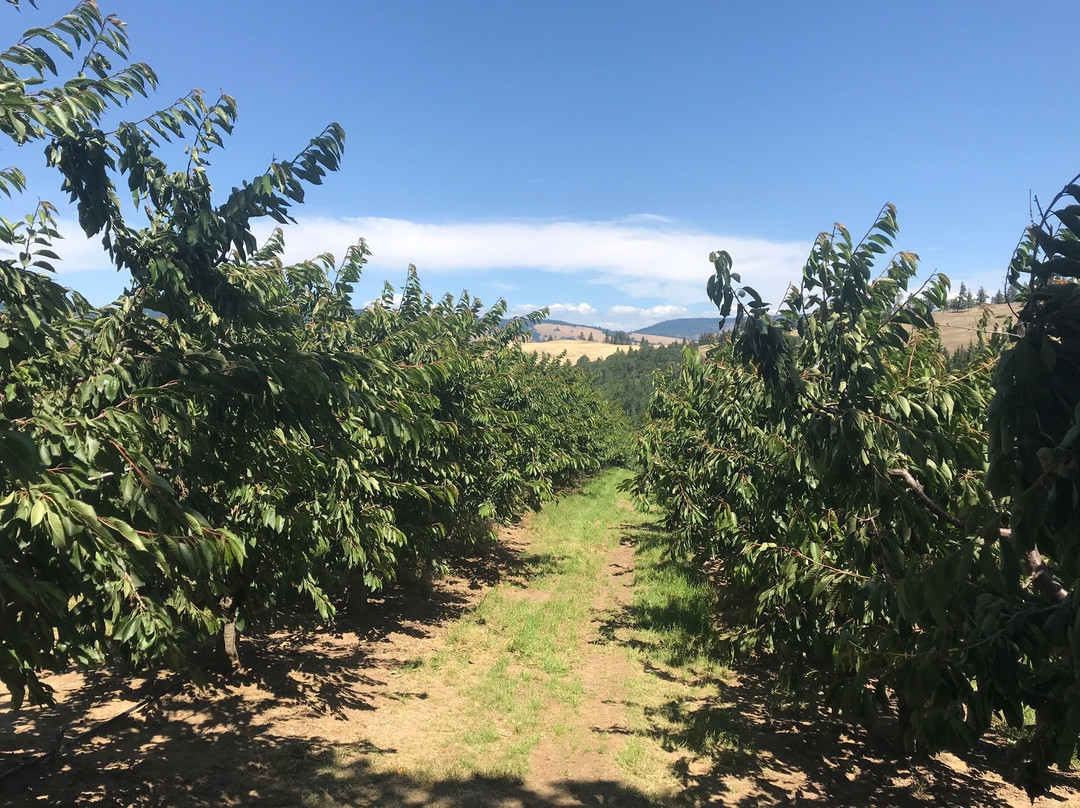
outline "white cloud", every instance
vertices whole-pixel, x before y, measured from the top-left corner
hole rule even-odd
[[[612,287],[626,296],[666,300],[677,306],[702,302],[704,285],[712,269],[707,259],[712,250],[724,248],[733,256],[736,270],[768,300],[778,302],[790,281],[797,279],[809,249],[809,243],[770,241],[681,228],[660,217],[640,215],[617,221],[538,221],[534,220],[436,224],[372,217],[348,218],[305,218],[286,230],[286,260],[296,260],[328,250],[338,255],[363,236],[374,253],[369,265],[373,273],[398,273],[412,262],[427,276],[441,272],[509,272],[526,269],[577,275],[594,284]]]
[[[686,307],[673,305],[659,305],[647,308],[619,305],[615,305],[608,310],[608,314],[612,316],[633,316],[645,318],[672,318],[686,315],[688,311]]]
[[[390,304],[392,307],[396,307],[400,306],[404,299],[403,293],[393,293]],[[383,306],[383,298],[381,297],[368,301],[363,308],[368,308],[376,306]]]
[[[532,313],[546,307],[548,311],[549,318],[556,319],[563,319],[574,316],[592,318],[597,314],[597,308],[586,302],[574,304],[570,303],[547,303],[543,304],[521,303],[511,306],[508,310],[509,316],[519,316]]]
[[[685,314],[685,306],[704,304],[704,283],[713,270],[707,259],[712,250],[724,248],[733,256],[736,270],[770,302],[778,303],[790,281],[798,278],[810,244],[799,242],[779,242],[688,229],[654,214],[637,214],[614,221],[549,221],[527,220],[435,224],[377,217],[338,218],[308,217],[286,228],[286,261],[295,261],[330,251],[339,257],[362,237],[373,251],[368,277],[397,276],[410,262],[417,265],[425,277],[442,272],[503,274],[492,279],[509,290],[518,285],[515,272],[529,270],[571,275],[583,283],[610,289],[597,297],[618,296],[666,301],[664,305],[650,308],[616,307],[605,318],[619,328]],[[113,271],[98,239],[85,239],[74,221],[64,220],[58,228],[69,237],[57,243],[56,252],[63,258],[55,264],[59,272]],[[549,302],[552,317],[595,317],[599,310],[588,303]],[[272,223],[258,220],[254,230],[260,239],[270,234]],[[524,304],[513,308],[516,313],[537,309]]]
[[[62,219],[57,222],[57,231],[64,237],[52,243],[51,248],[61,259],[50,261],[59,273],[112,270],[113,266],[101,244],[100,236],[88,239],[83,234],[76,221]],[[0,258],[13,258],[18,251],[5,245],[0,245]]]
[[[655,214],[645,213],[633,214],[617,220],[621,223],[640,224],[663,225],[672,225],[676,222],[671,218]]]
[[[645,308],[623,305],[614,305],[607,310],[606,315],[599,323],[602,327],[614,329],[632,330],[651,325],[664,320],[693,316],[687,308],[683,306],[665,304]]]
[[[689,311],[686,307],[674,305],[658,305],[650,307],[639,307],[623,305],[615,305],[602,312],[587,303],[573,304],[554,303],[546,304],[552,319],[567,319],[575,317],[587,318],[587,323],[605,328],[628,330],[646,326],[667,319],[689,316]],[[527,314],[543,308],[544,304],[523,303],[512,306],[508,313],[512,316]]]

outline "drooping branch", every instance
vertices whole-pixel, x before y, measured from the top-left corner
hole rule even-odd
[[[1054,578],[1036,546],[1025,555],[1031,574],[1031,581],[1033,586],[1049,599],[1059,603],[1065,602],[1069,597],[1069,593],[1061,583]]]
[[[887,470],[889,474],[900,478],[904,481],[911,493],[929,510],[954,527],[965,529],[965,525],[963,521],[950,513],[943,507],[930,498],[926,493],[922,485],[905,469],[896,468]]]
[[[1037,547],[1034,547],[1024,555],[1031,574],[1031,585],[1049,599],[1061,604],[1069,598],[1069,591],[1058,581],[1054,578]],[[929,497],[922,485],[905,469],[896,468],[888,470],[889,475],[901,478],[915,498],[929,510],[951,525],[960,529],[966,529],[965,523]],[[1011,529],[999,528],[999,537],[1007,539],[1011,537]]]

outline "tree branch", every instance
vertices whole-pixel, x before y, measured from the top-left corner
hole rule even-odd
[[[926,493],[923,487],[907,470],[897,468],[888,470],[889,475],[901,478],[911,492],[925,507],[951,525],[961,529],[966,529],[964,522],[950,513],[943,507],[931,499]]]
[[[1047,598],[1058,603],[1064,603],[1069,597],[1069,593],[1060,582],[1054,578],[1042,557],[1037,547],[1033,547],[1025,556],[1031,573],[1031,584]]]
[[[1049,599],[1057,603],[1062,603],[1069,598],[1070,593],[1061,583],[1054,578],[1037,547],[1034,547],[1024,555],[1031,574],[1030,579],[1032,586]],[[909,491],[929,510],[952,526],[966,530],[965,523],[929,497],[920,483],[906,469],[888,469],[889,475],[897,477],[904,481]],[[1011,538],[1011,529],[999,528],[998,533],[1001,538]]]

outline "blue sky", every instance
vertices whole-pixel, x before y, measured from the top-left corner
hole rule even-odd
[[[503,296],[514,311],[547,305],[558,318],[630,329],[673,316],[712,315],[704,290],[710,249],[728,249],[745,279],[774,301],[798,274],[814,235],[838,221],[861,235],[885,201],[898,205],[902,247],[920,253],[923,269],[995,290],[1028,217],[1031,193],[1047,201],[1080,169],[1080,93],[1074,57],[1080,18],[1073,3],[660,2],[252,2],[98,0],[102,9],[127,21],[135,58],[150,63],[160,76],[159,107],[196,87],[237,97],[241,115],[235,135],[213,162],[212,176],[222,191],[263,169],[270,156],[289,157],[332,120],[348,132],[344,169],[312,192],[286,237],[289,257],[336,252],[364,236],[374,253],[359,297],[374,297],[386,280],[399,285],[411,261],[432,293],[466,289],[488,302]],[[74,236],[64,243],[62,280],[100,303],[120,292],[124,282]],[[0,161],[30,170],[33,186],[27,198],[0,204],[0,215],[12,217],[39,197],[62,202],[56,178],[36,169],[41,148],[0,153]],[[70,4],[39,0],[40,12],[0,10],[4,45],[26,26],[64,12]]]

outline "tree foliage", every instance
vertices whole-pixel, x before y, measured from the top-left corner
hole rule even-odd
[[[39,673],[117,655],[136,665],[186,666],[191,650],[223,630],[228,641],[244,625],[304,598],[324,620],[332,616],[331,590],[351,570],[377,589],[409,565],[438,565],[452,536],[469,536],[551,498],[559,486],[620,454],[625,421],[576,370],[521,354],[513,342],[540,314],[502,327],[503,303],[488,310],[471,297],[431,299],[411,271],[397,305],[392,290],[359,313],[350,301],[368,251],[362,240],[339,263],[329,255],[286,266],[280,229],[260,245],[251,232],[251,220],[264,215],[287,224],[292,206],[340,163],[345,133],[333,123],[290,160],[274,160],[262,173],[219,197],[211,188],[208,157],[235,125],[236,105],[227,95],[210,104],[197,91],[141,120],[102,127],[124,102],[152,90],[157,80],[148,66],[128,63],[123,24],[86,0],[52,26],[30,30],[0,57],[0,133],[15,146],[41,141],[87,236],[97,236],[129,286],[115,302],[97,309],[50,277],[57,254],[56,208],[44,202],[22,220],[0,225],[0,467],[0,676],[17,704],[49,699]],[[158,155],[167,141],[185,143],[186,166],[175,171]],[[24,173],[9,167],[0,172],[0,190],[12,197],[25,189]],[[64,57],[80,65],[70,78],[59,79]]]
[[[963,360],[946,365],[931,313],[947,304],[948,280],[939,274],[909,295],[918,257],[901,251],[875,276],[874,261],[889,250],[897,231],[895,211],[888,205],[865,237],[856,242],[842,225],[817,237],[798,286],[789,291],[776,318],[755,291],[742,285],[726,252],[716,252],[708,291],[724,317],[736,312],[735,338],[703,357],[688,352],[681,370],[656,391],[633,485],[641,498],[663,506],[674,552],[719,561],[726,605],[724,644],[731,654],[771,653],[788,688],[821,693],[828,704],[853,720],[868,721],[882,710],[898,709],[908,747],[925,750],[971,746],[999,717],[1018,729],[1027,785],[1039,789],[1047,763],[1069,764],[1080,732],[1076,611],[1067,592],[1077,580],[1078,536],[1076,441],[1080,396],[1076,284],[1058,282],[1079,267],[1077,205],[1054,210],[1061,228],[1033,227],[1013,262],[1013,284],[1027,273],[1031,294],[1010,351],[1004,335],[981,338]],[[1078,200],[1075,184],[1064,193]]]
[[[1080,569],[1080,353],[1080,175],[1055,197],[1038,222],[1029,227],[1010,264],[1007,284],[1023,298],[1014,346],[1002,356],[994,376],[995,395],[989,410],[988,488],[1009,505],[1010,530],[1002,533],[1008,556],[1025,558],[1035,586],[1051,604],[1028,628],[1033,640],[1025,649],[1031,670],[1018,683],[1027,701],[1037,710],[1034,733],[1027,741],[1027,752],[1037,766],[1052,760],[1065,766],[1074,753],[1080,731],[1080,610],[1076,609],[1075,595]]]

